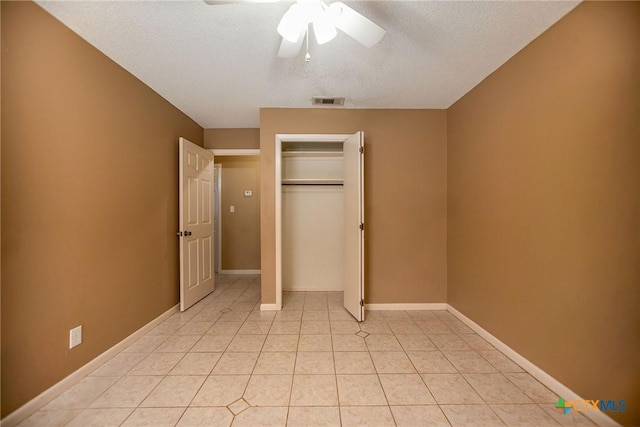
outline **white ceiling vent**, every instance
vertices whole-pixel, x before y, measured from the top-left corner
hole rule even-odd
[[[312,105],[317,106],[344,106],[345,98],[343,97],[320,97],[316,96],[312,98]]]

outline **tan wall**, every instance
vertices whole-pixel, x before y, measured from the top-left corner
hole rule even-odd
[[[222,270],[255,270],[260,269],[260,158],[256,156],[217,156],[215,162],[222,164],[222,199],[221,203],[222,231]],[[244,196],[244,190],[252,190],[254,196],[248,197]],[[235,206],[235,213],[230,212],[230,205]]]
[[[204,147],[210,149],[256,149],[260,148],[260,130],[257,128],[221,128],[217,129],[204,129]]]
[[[1,295],[2,285],[2,271],[1,267],[2,263],[1,249],[2,245],[1,228],[2,221],[1,219],[2,215],[1,202],[0,203],[0,383],[1,381],[1,372],[2,366],[1,359],[2,349],[1,341],[2,332],[1,307],[2,299]],[[1,192],[2,184],[1,174],[2,144],[2,129],[1,125],[2,121],[0,118],[0,202],[2,199],[2,190]],[[2,70],[1,39],[1,27],[0,29],[0,82],[1,82],[2,75],[1,68]],[[0,117],[2,117],[1,98],[2,100],[2,84],[0,83]],[[2,9],[0,6],[0,25],[2,21]],[[0,385],[0,403],[2,400],[2,390]],[[0,412],[0,419],[1,417],[1,410]],[[1,409],[1,403],[0,406]]]
[[[365,131],[365,214],[366,230],[365,247],[366,265],[365,298],[367,303],[446,302],[446,112],[442,110],[390,110],[272,109],[261,109],[261,132],[260,136],[262,191],[261,197],[262,295],[262,303],[275,303],[275,133],[353,133],[359,130]]]
[[[2,415],[3,417],[178,303],[178,242],[175,235],[178,221],[178,137],[182,136],[202,145],[203,129],[150,89],[31,2],[2,2],[2,350]],[[69,328],[83,324],[84,343],[72,350],[68,349]]]
[[[587,399],[626,399],[628,410],[613,417],[626,425],[640,425],[640,237],[640,49],[640,3],[587,2],[580,5],[448,110],[448,302],[575,392]]]

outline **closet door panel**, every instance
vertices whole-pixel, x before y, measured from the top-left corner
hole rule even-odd
[[[364,178],[364,132],[358,132],[344,142],[343,156],[344,156],[343,174],[344,208],[343,214],[344,228],[343,242],[344,248],[344,307],[359,321],[363,321],[365,313],[364,306]]]

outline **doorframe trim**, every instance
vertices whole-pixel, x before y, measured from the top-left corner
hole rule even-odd
[[[282,211],[281,213],[282,205],[282,185],[281,187],[282,173],[281,169],[282,161],[282,142],[312,142],[327,143],[344,142],[353,134],[275,134],[275,224],[275,288],[275,310],[282,310]]]

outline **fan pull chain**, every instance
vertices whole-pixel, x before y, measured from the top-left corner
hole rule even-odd
[[[311,57],[309,51],[309,24],[307,24],[306,41],[306,49],[307,51],[305,57],[305,62],[310,62]]]

